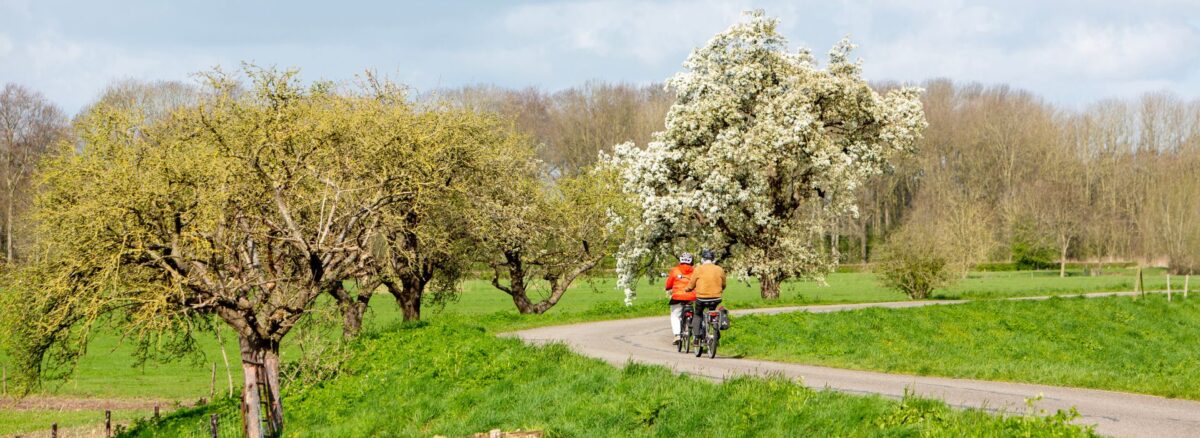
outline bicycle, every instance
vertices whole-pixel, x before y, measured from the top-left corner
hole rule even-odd
[[[680,341],[677,347],[677,351],[687,353],[691,353],[692,333],[691,326],[694,315],[694,303],[688,303],[683,305],[680,320],[681,318],[681,324]]]
[[[715,358],[720,337],[720,328],[721,324],[720,319],[721,315],[720,308],[708,311],[704,316],[703,322],[700,326],[701,330],[699,337],[702,343],[698,347],[696,353],[696,357],[700,357],[707,350],[711,358]]]

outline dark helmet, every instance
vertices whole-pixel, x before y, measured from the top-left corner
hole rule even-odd
[[[700,253],[701,260],[715,261],[715,253],[710,249],[704,248]]]
[[[680,254],[679,259],[680,263],[687,264],[693,264],[693,255],[688,252],[684,252]]]

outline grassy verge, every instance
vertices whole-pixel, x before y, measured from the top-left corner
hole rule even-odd
[[[676,375],[666,368],[631,364],[622,369],[572,353],[564,346],[531,347],[516,340],[492,337],[482,327],[451,322],[441,322],[382,331],[359,341],[341,376],[312,387],[296,389],[286,397],[288,434],[311,436],[459,436],[494,429],[544,430],[551,436],[675,436],[700,433],[710,436],[774,436],[797,435],[847,436],[1082,436],[1088,431],[1065,423],[1070,414],[1043,417],[1018,415],[999,417],[975,410],[952,410],[940,402],[911,398],[900,401],[811,390],[784,379],[738,378],[722,384]],[[130,436],[188,436],[203,428],[214,410],[224,418],[237,418],[235,405],[226,404],[174,414],[159,424],[137,427]]]
[[[220,345],[213,339],[200,339],[203,355],[180,358],[170,362],[150,362],[136,366],[132,348],[114,333],[101,333],[89,346],[89,351],[70,380],[47,385],[39,394],[79,397],[176,399],[190,402],[202,397],[208,397],[211,367],[215,363],[217,367],[217,394],[224,392],[230,378],[237,384],[240,380],[236,342],[226,330],[224,348],[231,361],[231,376],[226,375]],[[467,319],[494,332],[587,321],[661,315],[665,313],[659,281],[638,283],[639,300],[637,306],[625,307],[611,277],[578,282],[560,304],[544,315],[520,315],[516,313],[509,297],[493,289],[486,281],[472,280],[465,283],[460,298],[442,308],[427,308],[425,318],[431,321]],[[952,287],[936,293],[940,298],[992,298],[1132,289],[1134,269],[1114,269],[1095,277],[1078,275],[1059,278],[1056,271],[977,272]],[[731,281],[726,300],[731,308],[740,308],[845,302],[897,301],[906,299],[902,294],[881,287],[872,273],[846,272],[829,275],[826,286],[808,282],[787,282],[783,288],[783,299],[776,301],[763,301],[758,295],[756,282]],[[373,300],[366,327],[377,330],[390,325],[399,319],[399,312],[390,296],[382,295]],[[1148,288],[1162,288],[1165,282],[1162,270],[1146,270]],[[283,354],[285,361],[296,356],[292,338],[285,342]],[[23,427],[30,429],[42,428],[48,418],[31,418]],[[0,350],[0,366],[8,366],[7,356]],[[0,409],[0,416],[6,416],[11,412]]]
[[[76,436],[103,436],[104,411],[100,410],[21,410],[17,411],[4,411],[0,418],[0,436],[8,436],[42,430],[48,431],[53,423],[57,423],[60,430],[75,429],[71,435]],[[148,415],[148,411],[134,410],[120,410],[111,412],[114,423],[123,424]],[[84,427],[99,425],[98,429]]]
[[[1167,302],[1163,295],[1139,299],[1124,297],[1087,299],[1069,298],[1030,302],[983,301],[959,305],[900,309],[872,309],[824,314],[792,314],[738,317],[721,346],[731,355],[859,369],[992,380],[1028,382],[1124,391],[1200,400],[1200,369],[1194,365],[1200,360],[1200,350],[1195,348],[1200,335],[1200,300]]]

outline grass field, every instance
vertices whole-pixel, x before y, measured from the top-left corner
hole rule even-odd
[[[1200,348],[1200,297],[1168,302],[1164,296],[1151,295],[1145,298],[1118,297],[1089,299],[1067,298],[1042,301],[990,301],[906,309],[873,309],[823,314],[794,313],[769,316],[750,315],[738,317],[722,344],[728,354],[766,359],[891,372],[1045,384],[1115,390],[1200,400],[1200,366]]]
[[[450,321],[386,330],[361,341],[341,377],[314,387],[294,391],[285,398],[288,433],[316,436],[461,436],[493,429],[546,431],[549,436],[679,436],[697,434],[712,436],[1086,436],[1088,432],[1065,423],[1069,416],[996,416],[979,411],[950,409],[940,402],[912,398],[900,401],[811,390],[784,379],[738,378],[722,384],[676,375],[665,367],[633,365],[621,369],[572,353],[565,346],[531,347],[516,340],[493,337],[482,327]],[[205,432],[210,412],[219,412],[222,418],[238,418],[233,402],[218,406],[178,413],[161,424],[136,429],[132,436],[199,436]]]
[[[48,384],[40,393],[59,396],[109,398],[161,398],[189,401],[208,396],[212,363],[218,366],[217,393],[225,390],[227,378],[218,343],[213,339],[201,339],[203,355],[177,358],[168,362],[151,362],[135,367],[132,347],[113,334],[103,334],[89,344],[89,354],[82,359],[74,376],[66,382]],[[427,306],[425,318],[432,321],[465,317],[496,331],[592,320],[664,314],[663,293],[657,280],[652,284],[644,280],[638,283],[639,303],[629,309],[622,304],[623,297],[609,277],[577,282],[558,305],[545,315],[518,315],[508,296],[494,289],[484,280],[472,280],[465,283],[460,298],[440,309]],[[945,298],[988,298],[1132,289],[1133,270],[1113,270],[1102,276],[1073,276],[1058,279],[1057,271],[980,272],[935,295]],[[789,282],[783,286],[783,299],[767,303],[759,298],[755,282],[731,281],[726,301],[733,308],[837,302],[897,301],[906,299],[902,294],[882,288],[871,273],[838,273],[830,275],[825,286],[810,282]],[[399,319],[399,312],[390,296],[380,295],[373,302],[367,320],[368,330],[386,327]],[[224,349],[232,362],[232,377],[236,385],[240,378],[235,339],[226,332]],[[1148,288],[1161,288],[1165,280],[1161,270],[1148,270],[1145,277]],[[28,430],[44,429],[53,418],[34,419],[23,426]],[[284,359],[294,356],[294,350],[285,342]],[[9,366],[7,356],[0,350],[0,366]],[[100,419],[102,412],[81,413]]]

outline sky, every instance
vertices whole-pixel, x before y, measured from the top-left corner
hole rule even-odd
[[[1128,97],[1151,91],[1171,91],[1189,99],[1200,98],[1200,0],[930,1],[706,1],[360,1],[126,1],[0,0],[0,83],[14,82],[38,90],[71,114],[98,97],[108,83],[123,79],[195,81],[194,73],[220,66],[229,71],[248,61],[261,66],[296,67],[306,79],[350,80],[368,68],[419,90],[485,83],[556,90],[594,80],[643,84],[660,82],[678,71],[690,51],[738,20],[742,10],[761,9],[781,20],[781,30],[794,50],[806,46],[821,55],[844,36],[857,43],[867,79],[918,82],[932,78],[1009,85],[1034,91],[1054,103],[1074,108],[1108,97]]]

